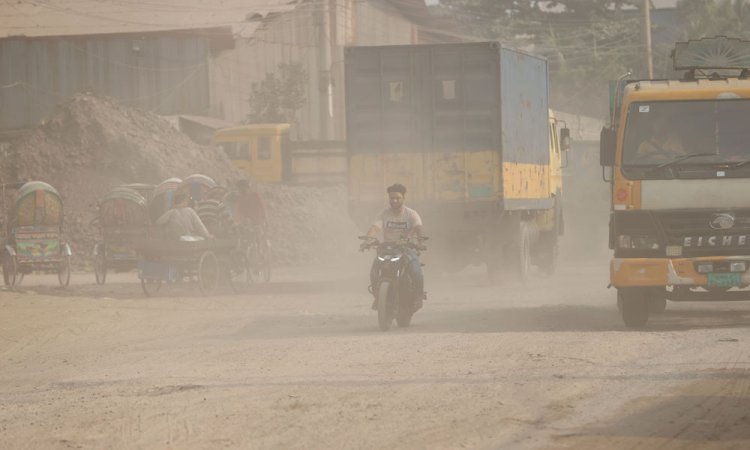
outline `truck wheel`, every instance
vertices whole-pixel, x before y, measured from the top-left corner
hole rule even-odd
[[[659,295],[658,293],[654,293],[649,300],[649,312],[655,314],[660,314],[665,312],[667,305],[667,301],[663,294]]]
[[[648,293],[648,289],[638,288],[620,288],[618,291],[618,304],[624,324],[629,328],[642,328],[647,323],[649,316],[650,303],[651,297]]]
[[[526,221],[521,221],[518,227],[518,231],[514,241],[506,247],[507,260],[510,265],[510,273],[514,274],[519,281],[523,282],[527,281],[530,270],[531,261],[531,238],[529,225]]]
[[[556,269],[559,252],[559,245],[556,232],[549,233],[545,233],[540,239],[538,244],[539,246],[536,253],[537,257],[537,266],[542,270],[545,275],[549,276],[553,275]]]

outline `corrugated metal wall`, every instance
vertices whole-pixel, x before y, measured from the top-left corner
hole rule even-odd
[[[299,124],[292,134],[298,139],[345,139],[343,50],[346,45],[410,44],[415,36],[414,25],[403,17],[397,10],[385,2],[377,0],[366,1],[356,0],[331,0],[327,4],[318,2],[299,6],[293,11],[271,18],[258,30],[252,39],[237,41],[235,49],[221,52],[212,59],[211,70],[212,114],[233,121],[240,122],[245,120],[250,110],[248,100],[253,82],[262,80],[267,72],[276,72],[280,63],[301,62],[305,68],[309,77],[306,89],[307,103],[298,114]],[[316,26],[315,13],[324,7],[329,14],[331,32],[328,41],[331,48],[330,67],[321,67],[318,51],[319,37]],[[330,106],[328,137],[321,134],[320,103]],[[330,97],[324,81],[320,81],[330,69],[332,88]]]
[[[86,90],[114,97],[129,105],[155,111],[161,114],[189,113],[194,114],[206,114],[209,108],[208,67],[209,43],[205,37],[152,35],[147,37],[118,35],[71,38],[46,38],[40,39],[12,38],[0,40],[0,130],[6,130],[30,127],[49,114],[56,105],[78,92]]]

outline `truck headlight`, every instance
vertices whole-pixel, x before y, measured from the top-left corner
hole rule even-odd
[[[652,250],[659,249],[659,243],[657,238],[652,236],[642,236],[620,235],[618,237],[618,244],[619,248],[624,249],[647,250]]]

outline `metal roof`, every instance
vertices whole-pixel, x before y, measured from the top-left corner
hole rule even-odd
[[[25,0],[0,1],[0,38],[24,36],[29,37],[71,36],[86,35],[154,32],[173,30],[193,30],[222,27],[230,27],[234,35],[249,38],[269,15],[294,10],[303,0],[215,0],[208,2],[204,0],[54,0],[37,1]]]

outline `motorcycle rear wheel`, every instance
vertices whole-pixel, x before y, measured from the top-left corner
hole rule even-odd
[[[381,281],[377,291],[377,297],[378,323],[381,331],[387,331],[392,327],[393,317],[390,310],[389,299],[392,287],[390,281]]]

